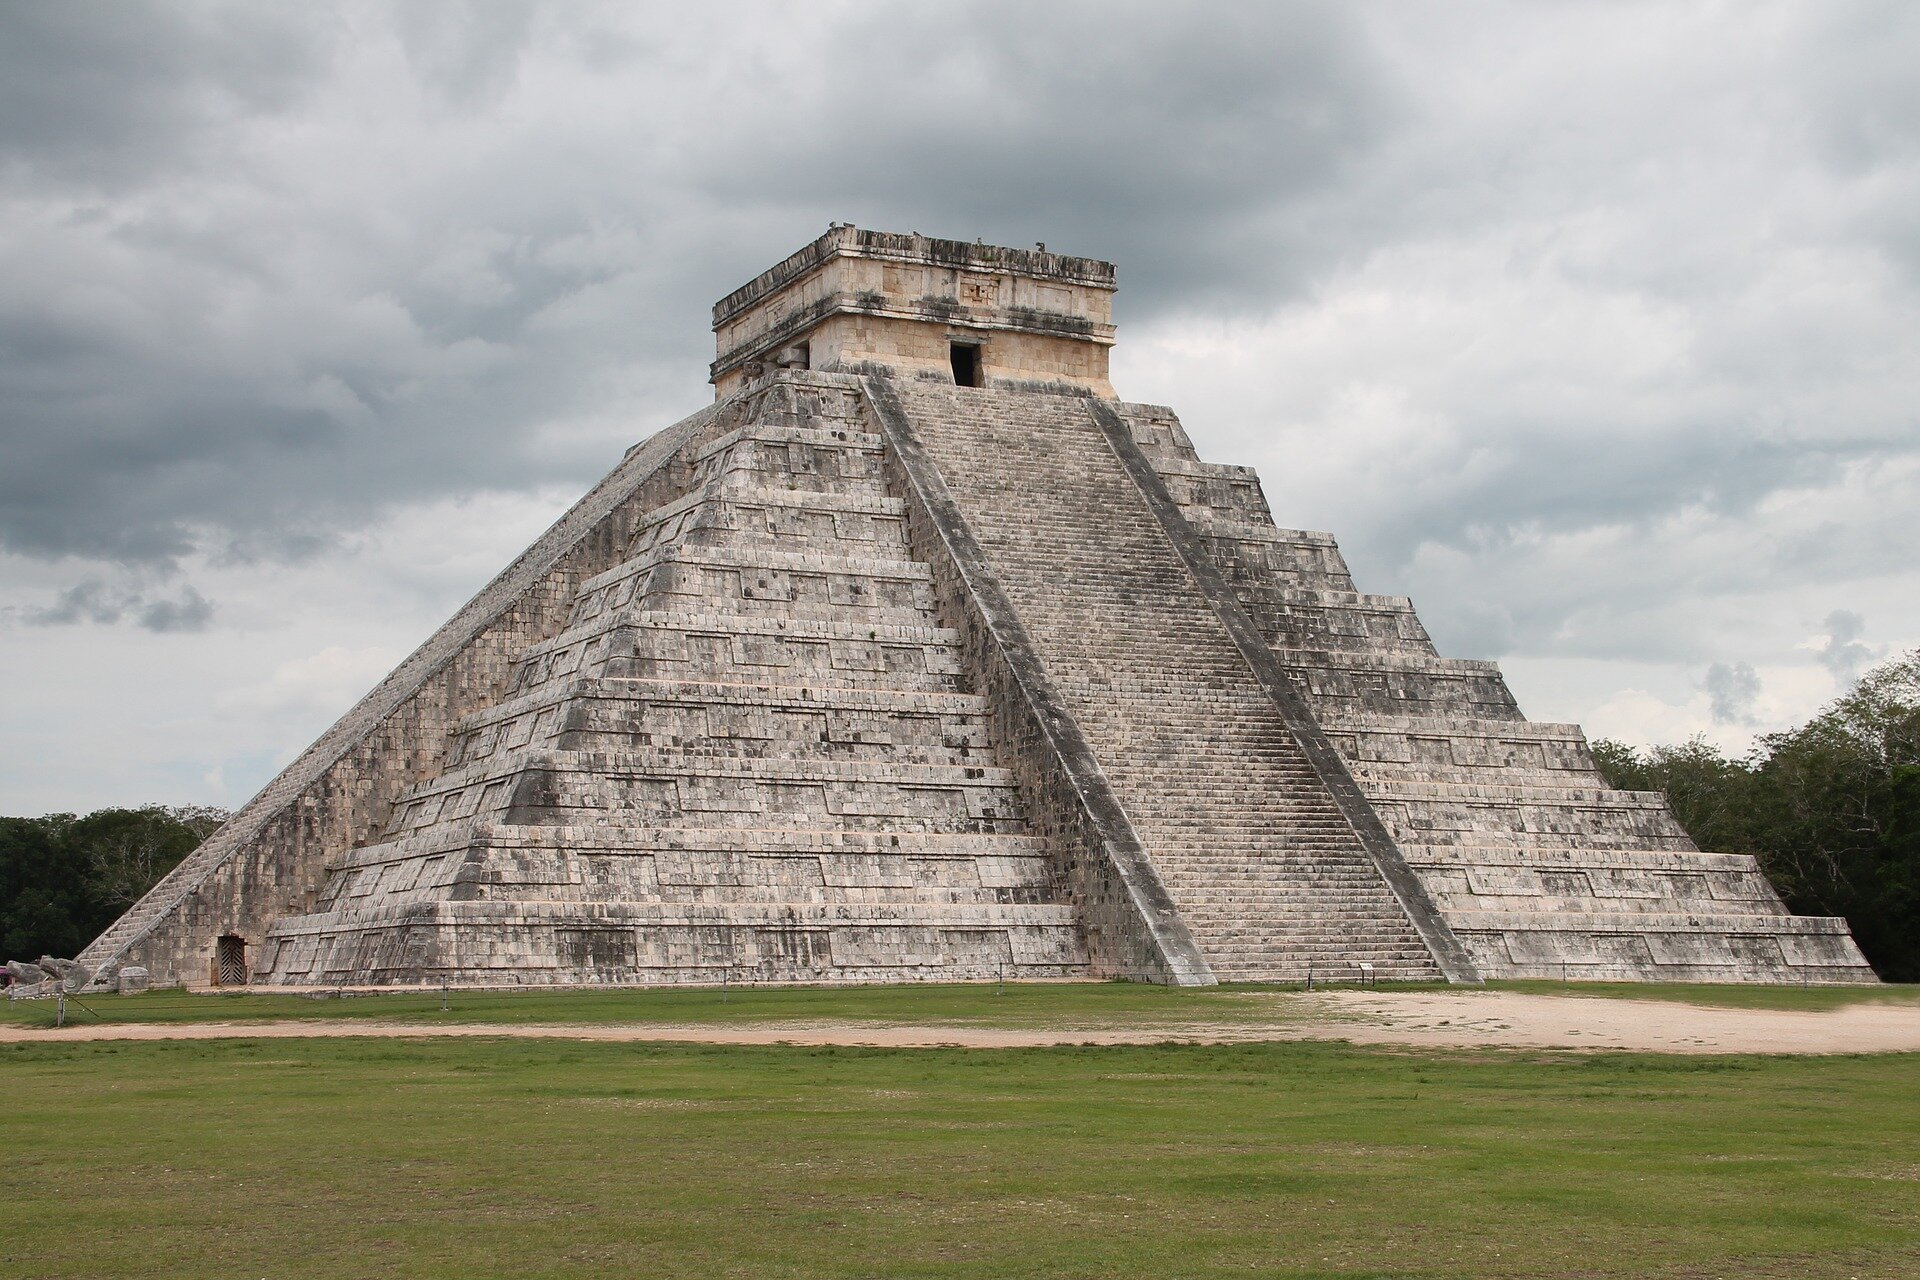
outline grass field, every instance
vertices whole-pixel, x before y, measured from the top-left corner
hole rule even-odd
[[[1300,988],[1240,984],[1194,990],[1112,982],[1094,983],[911,985],[844,988],[749,987],[634,990],[449,992],[444,999],[440,992],[403,992],[335,997],[261,993],[205,994],[159,991],[137,996],[85,996],[85,1010],[69,1006],[73,1021],[143,1023],[358,1018],[495,1023],[643,1023],[819,1021],[941,1024],[1019,1028],[1061,1026],[1092,1029],[1145,1024],[1170,1028],[1203,1023],[1286,1023],[1316,1016],[1291,998]],[[1685,1001],[1722,1006],[1814,1010],[1865,1002],[1920,1002],[1920,986],[1790,987],[1502,982],[1489,987],[1547,994]],[[24,1026],[51,1026],[55,1013],[52,1000],[0,1005],[0,1020]],[[1382,990],[1460,991],[1437,984],[1394,984]]]
[[[775,1021],[930,1023],[988,1026],[1092,1026],[1203,1022],[1255,1014],[1272,1003],[1270,996],[1298,990],[1254,987],[1178,989],[1139,982],[1018,984],[914,984],[860,987],[718,987],[605,990],[439,991],[379,993],[326,998],[272,993],[202,994],[160,990],[137,996],[83,996],[90,1013],[68,1007],[75,1022],[175,1022],[363,1018],[500,1023],[751,1023]],[[55,1010],[49,999],[11,1005],[5,1016],[22,1025],[49,1025]]]
[[[704,1047],[541,1041],[393,1039],[0,1045],[0,1192],[7,1207],[0,1275],[44,1277],[863,1276],[1909,1276],[1920,1273],[1920,1071],[1913,1057],[1709,1058],[1488,1053],[1412,1054],[1316,1043],[970,1051]]]

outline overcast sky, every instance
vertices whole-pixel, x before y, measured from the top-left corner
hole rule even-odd
[[[1365,590],[1411,594],[1444,654],[1499,659],[1528,714],[1644,744],[1702,734],[1732,749],[1806,717],[1869,664],[1920,642],[1920,7],[1909,3],[1219,5],[924,4],[100,3],[0,0],[0,813],[246,799],[639,440],[708,401],[709,304],[836,221],[1104,257],[1120,265],[1114,380],[1124,398],[1173,404],[1207,459],[1257,465],[1280,524],[1334,531]]]

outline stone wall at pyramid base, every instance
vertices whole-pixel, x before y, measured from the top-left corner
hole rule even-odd
[[[1781,915],[1770,916],[1601,912],[1588,914],[1572,909],[1557,913],[1457,911],[1450,914],[1454,927],[1485,972],[1494,977],[1587,981],[1824,984],[1875,981],[1872,970],[1865,965],[1843,919]]]
[[[834,983],[1048,979],[1090,975],[1073,908],[1055,901],[1045,842],[1021,834],[732,828],[628,830],[602,824],[569,827],[491,824],[466,833],[432,831],[359,849],[339,869],[321,910],[276,921],[261,955],[261,980],[275,986],[402,985],[522,986],[718,984],[724,982]]]
[[[274,931],[280,962],[271,979],[275,986],[638,986],[754,984],[854,984],[1052,979],[1089,976],[1069,919],[1046,907],[1008,912],[1032,923],[982,920],[974,911],[907,906],[868,908],[836,905],[801,912],[778,904],[756,909],[733,905],[695,907],[636,904],[597,905],[591,909],[521,903],[441,903],[393,912],[391,920],[361,919],[349,934],[333,933],[326,920],[289,919]]]

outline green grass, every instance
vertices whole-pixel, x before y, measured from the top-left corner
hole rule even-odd
[[[150,1023],[350,1018],[500,1023],[745,1023],[824,1021],[1012,1027],[1175,1025],[1198,1022],[1299,1020],[1310,1015],[1305,1009],[1288,1012],[1286,1006],[1299,989],[1250,986],[1178,989],[1139,982],[1020,984],[910,984],[864,987],[665,988],[624,990],[449,992],[443,1013],[441,992],[402,992],[327,998],[282,994],[194,994],[162,990],[135,996],[85,996],[86,1011],[68,1007],[72,1021]],[[22,1026],[52,1025],[54,1002],[41,1000],[10,1005],[4,1018]]]
[[[1313,1043],[980,1051],[733,1048],[513,1040],[398,1039],[0,1045],[0,1186],[9,1219],[0,1237],[0,1277],[873,1276],[896,1277],[1165,1276],[1887,1277],[1920,1274],[1920,1091],[1914,1057],[1740,1058],[1401,1053]]]
[[[1204,1023],[1287,1024],[1317,1016],[1295,997],[1300,988],[1244,985],[1181,990],[1139,983],[1052,983],[1044,984],[923,984],[846,988],[717,988],[577,991],[451,992],[444,1013],[440,992],[403,992],[330,998],[268,993],[198,994],[159,990],[138,996],[85,996],[86,1009],[68,1008],[73,1022],[161,1023],[355,1018],[476,1023],[746,1023],[825,1021],[1022,1028],[1147,1026],[1168,1029]],[[1920,986],[1837,988],[1501,982],[1490,987],[1534,993],[1682,1001],[1712,1005],[1817,1010],[1864,1002],[1920,1002]],[[56,1016],[52,1000],[4,1005],[0,1022],[49,1027]],[[1381,990],[1460,991],[1436,984],[1387,984]]]

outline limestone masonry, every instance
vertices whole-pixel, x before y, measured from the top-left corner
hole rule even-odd
[[[1276,527],[1251,469],[1200,461],[1171,409],[1117,401],[1108,381],[1114,267],[1087,259],[837,227],[716,305],[715,404],[654,435],[81,957],[103,983],[138,965],[157,983],[319,985],[846,982],[1118,975],[1162,981],[1520,977],[1869,982],[1873,978],[1841,920],[1790,916],[1750,857],[1699,853],[1656,795],[1607,788],[1577,727],[1526,721],[1493,664],[1438,656],[1407,599],[1358,593],[1332,536]]]

